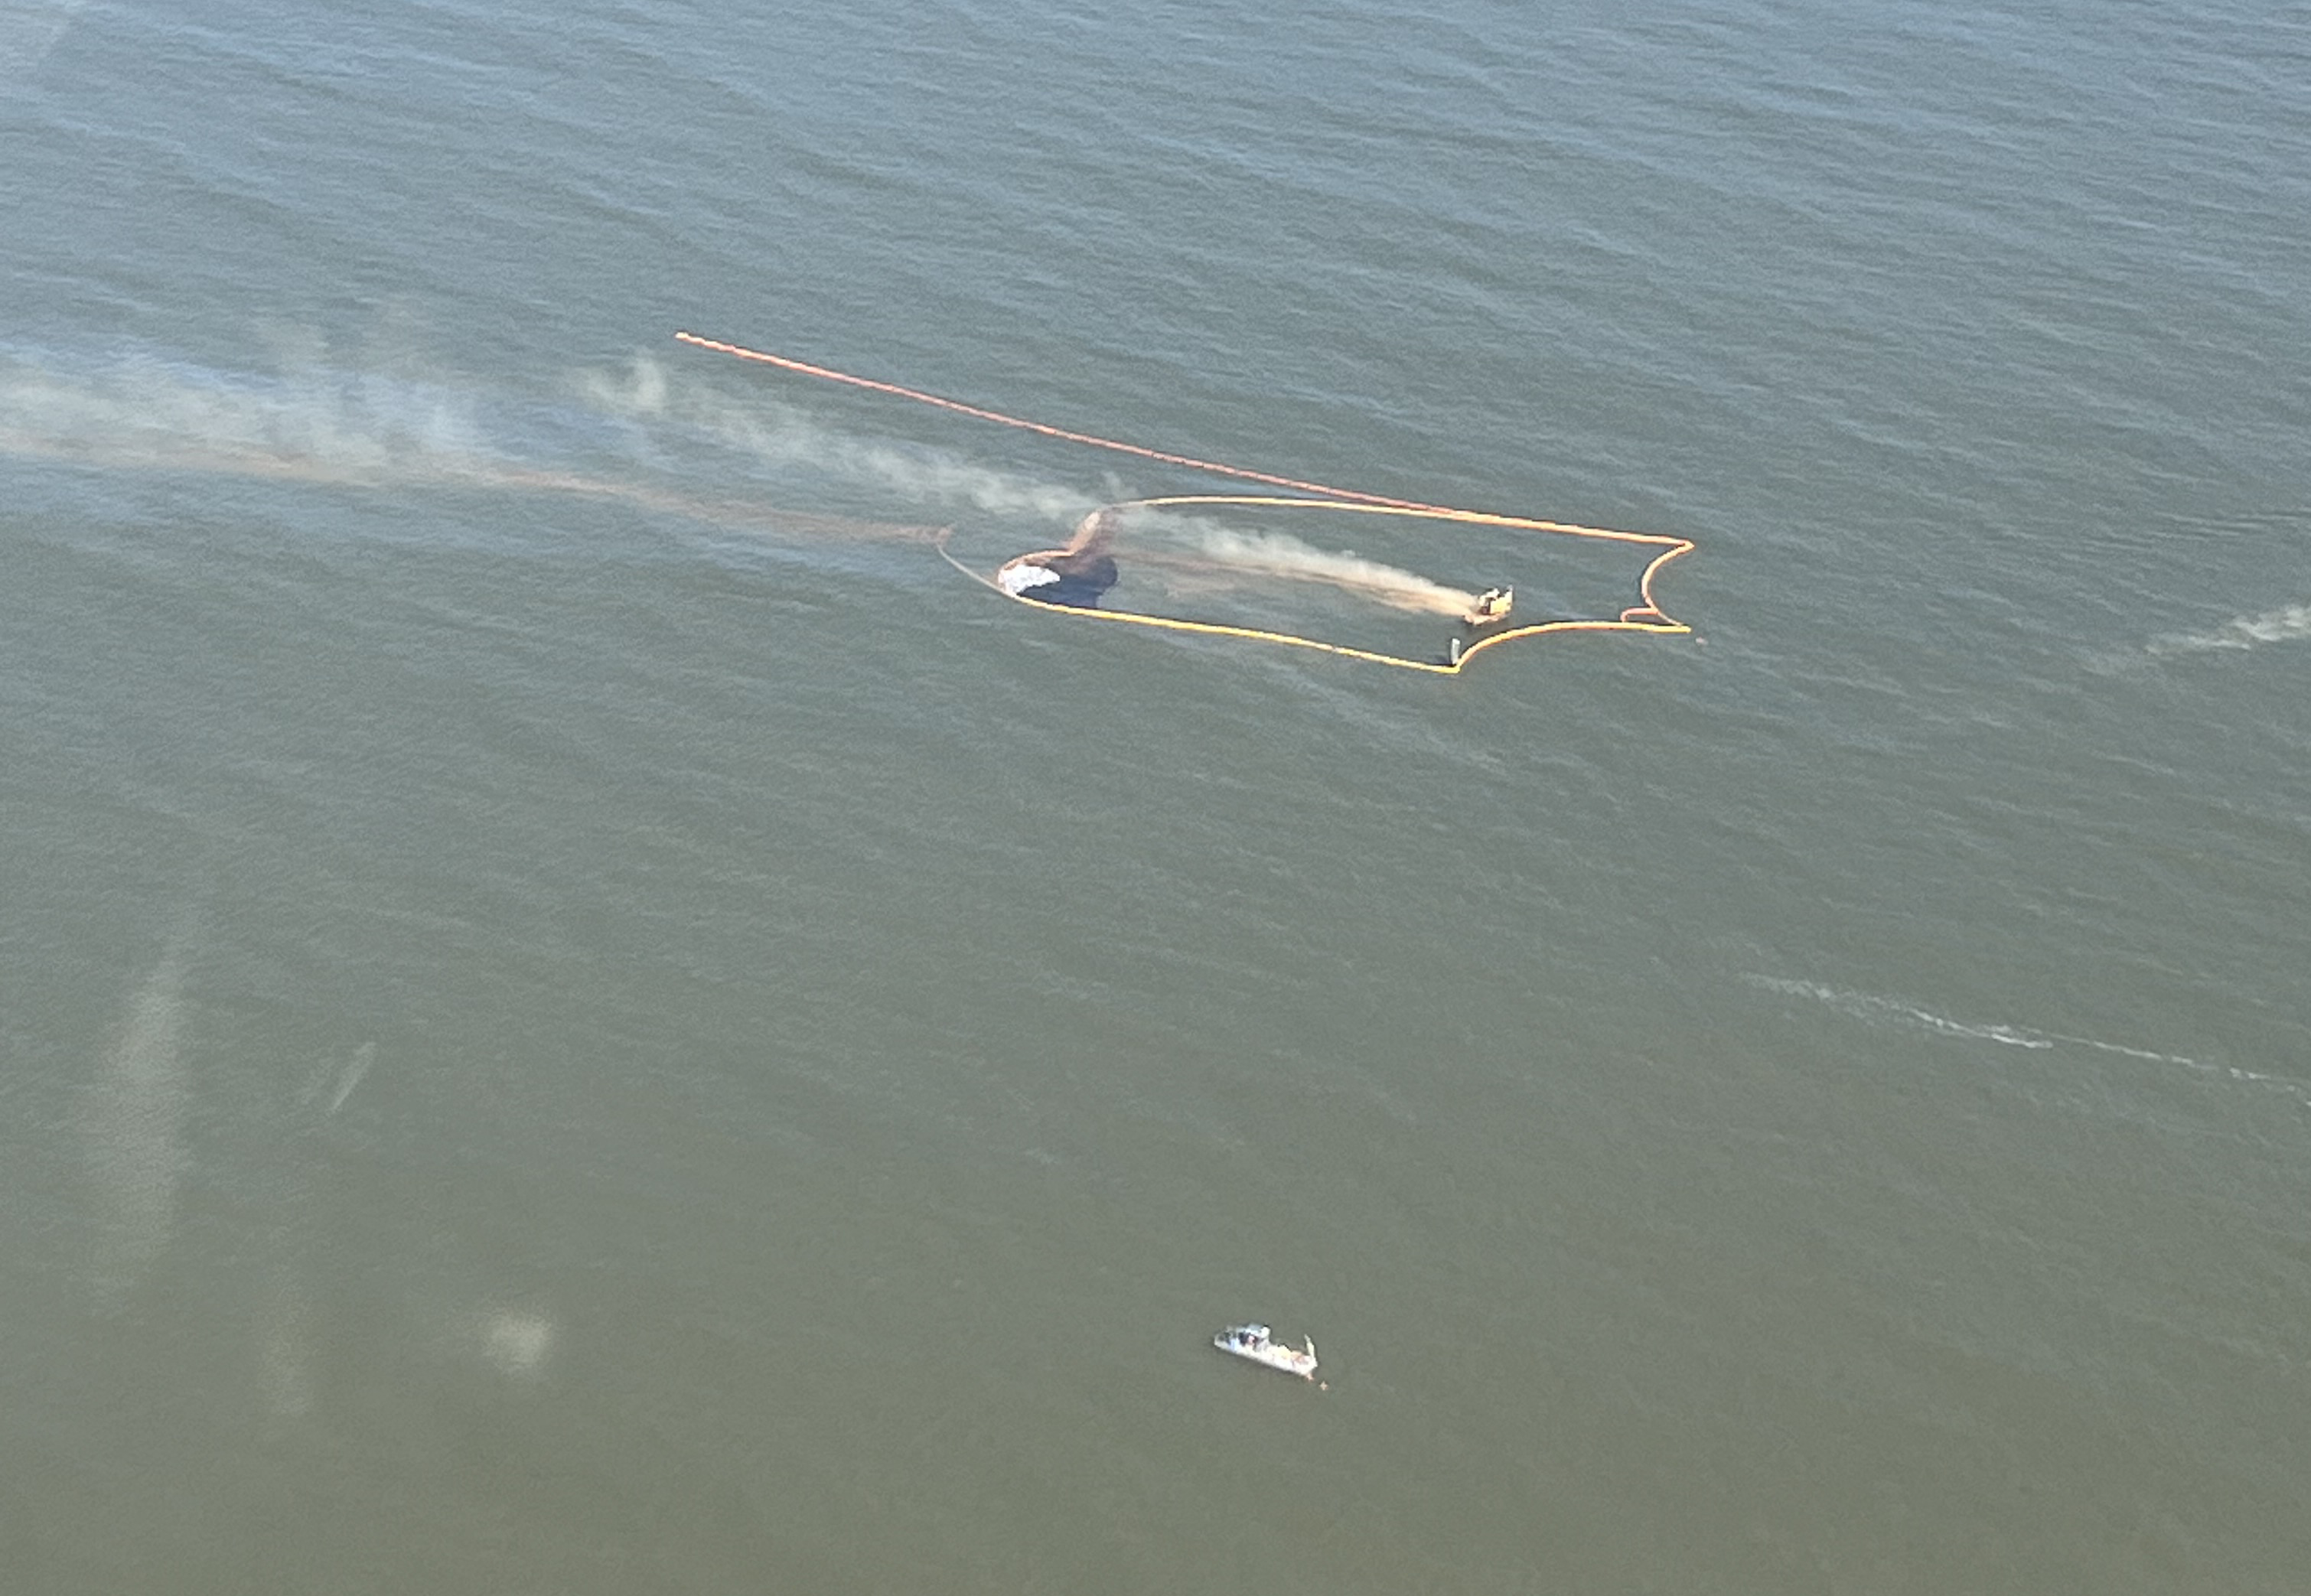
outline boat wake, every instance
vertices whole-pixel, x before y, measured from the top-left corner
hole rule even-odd
[[[1967,1024],[1941,1016],[1897,999],[1843,990],[1813,983],[1750,973],[1742,978],[1755,985],[1787,995],[1808,997],[1856,1018],[1900,1023],[1949,1035],[2029,1049],[2050,1049],[2061,1039],[2046,1034],[2002,1025]],[[2143,1054],[2151,1059],[2163,1055]]]
[[[2311,1083],[2157,1051],[2074,1035],[1997,1023],[1964,1022],[1943,1016],[1903,1000],[1755,972],[1745,972],[1741,978],[1751,985],[1784,995],[1806,998],[1867,1023],[1900,1025],[1952,1037],[2037,1051],[2073,1048],[2176,1067],[2205,1078],[2222,1079],[2285,1093],[2303,1106],[2311,1108]]]
[[[2155,658],[2215,651],[2250,650],[2269,644],[2311,639],[2311,603],[2291,605],[2254,615],[2237,616],[2203,632],[2165,634],[2152,640],[2144,650]]]

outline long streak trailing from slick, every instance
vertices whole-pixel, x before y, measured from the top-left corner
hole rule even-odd
[[[1481,650],[1514,638],[1571,631],[1689,633],[1691,628],[1666,615],[1653,596],[1653,583],[1660,569],[1696,547],[1690,539],[1461,509],[1401,499],[1242,467],[1051,425],[911,388],[678,330],[676,341],[830,382],[871,391],[1034,434],[1291,492],[1289,495],[1176,495],[1131,501],[1108,507],[1116,510],[1232,505],[1382,514],[1629,544],[1657,550],[1638,577],[1639,603],[1623,609],[1616,618],[1557,620],[1494,629],[1475,637],[1443,660],[1417,659],[1273,631],[1092,606],[1067,606],[1065,614],[1193,634],[1228,637],[1315,650],[1400,668],[1455,676]],[[1035,602],[956,560],[941,541],[940,551],[958,571],[1019,602]]]
[[[294,369],[283,375],[208,371],[149,357],[81,371],[0,349],[0,455],[118,470],[190,472],[357,490],[477,490],[611,501],[705,524],[811,537],[930,542],[937,529],[772,508],[757,501],[707,497],[650,483],[524,460],[516,448],[501,447],[476,414],[475,395],[452,388],[395,380],[345,368]]]

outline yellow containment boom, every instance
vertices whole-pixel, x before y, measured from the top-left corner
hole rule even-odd
[[[1653,598],[1653,583],[1659,571],[1696,546],[1690,539],[1448,507],[1380,495],[1207,460],[1050,425],[894,384],[677,330],[676,341],[804,375],[905,399],[1021,431],[1291,492],[1288,496],[1232,494],[1173,495],[1121,501],[1108,510],[1227,505],[1385,515],[1509,528],[1657,549],[1638,577],[1639,604],[1623,609],[1617,618],[1563,619],[1508,625],[1513,592],[1506,589],[1490,589],[1463,618],[1469,635],[1454,638],[1443,661],[1413,658],[1284,632],[1123,610],[1043,604],[1015,593],[956,559],[946,546],[948,532],[939,535],[937,551],[956,569],[1000,596],[1044,612],[1187,633],[1245,640],[1313,650],[1403,669],[1448,676],[1458,675],[1477,653],[1514,639],[1571,632],[1630,632],[1675,635],[1690,633],[1691,628],[1668,615]]]

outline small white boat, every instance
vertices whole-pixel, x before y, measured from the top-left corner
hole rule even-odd
[[[1269,1327],[1263,1324],[1249,1323],[1228,1328],[1214,1337],[1215,1348],[1304,1379],[1314,1380],[1318,1362],[1312,1337],[1305,1339],[1305,1351],[1273,1342]]]

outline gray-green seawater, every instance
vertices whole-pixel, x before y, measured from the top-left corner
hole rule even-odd
[[[1195,1591],[2298,1592],[2311,1583],[2311,21],[2250,4],[1324,4],[768,7],[33,3],[0,13],[0,1578],[9,1592]],[[767,371],[670,343],[685,327],[1094,432],[1394,495],[1694,537],[1659,594],[1696,638],[1568,637],[1496,649],[1457,680],[1036,614],[971,587],[901,528],[946,525],[981,565],[1055,540],[1093,502],[1225,485]],[[1305,533],[1451,581],[1571,591],[1578,561],[1520,534],[1435,526]],[[1208,1336],[1247,1315],[1320,1343],[1327,1391],[1219,1357]]]

